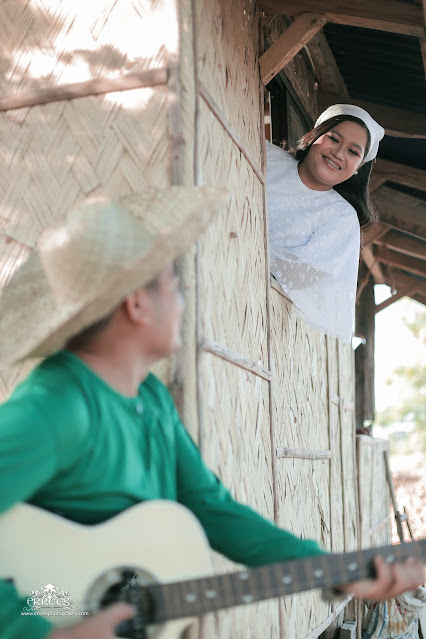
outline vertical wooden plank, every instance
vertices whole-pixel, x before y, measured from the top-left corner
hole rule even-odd
[[[171,148],[169,169],[172,183],[193,186],[196,182],[194,160],[197,135],[196,106],[198,98],[197,86],[196,47],[192,0],[175,0],[175,9],[179,28],[178,53],[170,59],[169,102],[169,143]],[[185,300],[185,311],[183,327],[183,346],[176,358],[176,370],[173,382],[173,394],[186,427],[196,442],[199,440],[199,418],[197,404],[197,389],[198,381],[196,360],[197,356],[197,292],[196,249],[195,245],[178,261],[178,268]]]
[[[342,513],[344,507],[343,502],[342,461],[342,435],[340,409],[338,353],[338,340],[329,336],[326,337],[327,353],[328,395],[329,447],[332,451],[332,455],[330,471],[330,481],[329,485],[330,505],[331,550],[335,552],[340,552],[344,550],[344,545],[343,541],[344,533]]]
[[[346,552],[348,549],[348,534],[347,530],[348,520],[348,515],[347,511],[348,507],[348,499],[346,483],[345,468],[345,456],[349,453],[345,449],[344,424],[344,417],[343,394],[344,392],[342,382],[343,371],[342,366],[341,345],[338,341],[337,355],[338,359],[338,384],[339,406],[340,438],[340,451],[341,473],[342,490],[343,490],[342,498],[343,540],[343,547]]]
[[[358,346],[355,355],[357,404],[356,402],[356,427],[361,428],[365,422],[373,422],[375,413],[374,372],[375,320],[374,281],[371,275],[367,283],[362,292],[356,308],[356,335],[365,339],[366,343]],[[361,282],[364,278],[366,268],[365,263],[361,268],[359,279]]]
[[[333,435],[332,428],[332,415],[333,411],[332,396],[333,389],[332,386],[332,377],[331,344],[331,339],[328,335],[326,339],[327,375],[328,405],[328,425],[329,449],[332,450]],[[328,493],[330,509],[329,523],[330,537],[330,547],[333,552],[335,547],[334,540],[333,510],[334,496],[334,484],[333,480],[334,474],[334,466],[336,462],[335,457],[332,456],[330,463],[329,495]]]

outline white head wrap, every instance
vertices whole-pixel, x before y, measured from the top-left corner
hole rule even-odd
[[[360,107],[349,104],[336,104],[327,108],[319,117],[315,123],[315,127],[316,127],[327,120],[337,116],[348,115],[353,116],[361,120],[366,126],[370,134],[370,147],[364,159],[364,163],[372,160],[376,157],[380,140],[384,137],[385,131],[369,114],[369,113]]]

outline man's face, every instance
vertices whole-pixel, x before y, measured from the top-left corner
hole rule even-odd
[[[179,282],[174,270],[173,266],[170,265],[163,270],[157,279],[158,285],[154,288],[149,290],[149,295],[151,299],[153,307],[153,321],[151,326],[150,345],[159,358],[166,357],[178,349],[182,346],[182,339],[181,332],[184,304],[184,299],[179,287]]]

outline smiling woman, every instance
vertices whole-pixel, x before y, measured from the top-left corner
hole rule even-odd
[[[303,162],[299,166],[298,170],[300,178],[305,185],[314,190],[328,190],[352,177],[360,166],[364,157],[368,142],[368,133],[366,127],[353,121],[346,120],[335,125],[332,129],[315,140],[311,146],[310,150]]]
[[[326,110],[318,119],[314,127],[304,135],[290,152],[267,142],[267,179],[271,272],[284,291],[293,301],[300,316],[316,328],[346,341],[350,341],[353,328],[355,297],[360,245],[360,227],[375,221],[375,214],[368,197],[368,184],[373,160],[377,153],[378,145],[384,134],[383,128],[364,110],[352,105],[334,105]]]

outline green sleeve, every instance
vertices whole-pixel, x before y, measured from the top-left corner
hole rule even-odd
[[[26,600],[19,598],[12,583],[6,582],[0,580],[0,635],[1,639],[47,639],[53,629],[53,625],[47,620],[40,616],[21,615],[22,610],[27,604]]]
[[[33,399],[24,402],[10,400],[0,407],[0,449],[2,453],[0,457],[0,513],[19,502],[27,500],[52,478],[56,469],[57,459],[57,454],[54,437],[49,423]]]
[[[33,403],[23,404],[9,400],[0,407],[0,474],[0,514],[18,502],[26,500],[52,476],[56,461],[55,449],[51,432]],[[50,633],[52,625],[42,617],[21,615],[26,600],[20,600],[12,584],[0,580],[0,639],[44,639]]]
[[[204,529],[212,548],[236,562],[250,566],[254,566],[321,554],[325,553],[315,541],[299,539],[261,516],[249,507],[235,501],[220,481],[205,465],[197,448],[178,418],[176,422],[177,477],[178,501],[187,507],[196,515]]]

